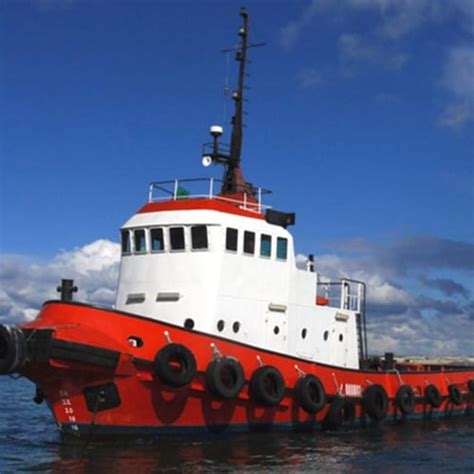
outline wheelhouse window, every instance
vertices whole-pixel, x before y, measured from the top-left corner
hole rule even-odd
[[[285,260],[287,259],[288,245],[288,240],[285,238],[278,237],[277,240],[277,259]]]
[[[238,246],[238,230],[234,228],[227,228],[226,231],[226,250],[235,251],[236,253]]]
[[[182,227],[175,227],[169,229],[170,245],[171,250],[184,250],[185,248],[185,243],[184,228]]]
[[[163,229],[161,228],[155,228],[150,230],[151,250],[153,252],[159,252],[164,250],[164,236]]]
[[[146,252],[146,247],[145,230],[143,229],[137,229],[135,230],[134,231],[134,247],[135,253],[142,253]]]
[[[266,234],[262,234],[261,236],[260,247],[260,255],[266,257],[270,257],[271,255],[271,236]]]
[[[191,242],[193,250],[206,249],[208,248],[208,242],[207,227],[204,225],[191,226]]]
[[[244,250],[243,248],[244,253],[253,255],[255,252],[255,232],[245,231],[244,234]]]
[[[131,251],[130,232],[127,230],[122,230],[121,233],[121,247],[122,253],[123,255],[127,255],[131,253]]]

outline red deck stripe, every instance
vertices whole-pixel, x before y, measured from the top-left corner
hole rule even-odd
[[[180,199],[175,200],[147,203],[138,211],[138,214],[152,212],[184,210],[210,210],[259,219],[265,219],[264,215],[260,213],[242,209],[236,205],[215,199]]]

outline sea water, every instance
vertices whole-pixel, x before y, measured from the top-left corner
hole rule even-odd
[[[14,380],[8,377],[0,377],[0,473],[20,472],[125,473],[137,474],[159,472],[273,472],[320,472],[324,473],[367,472],[399,473],[428,472],[474,473],[474,416],[459,417],[434,421],[412,421],[404,424],[373,427],[338,433],[277,433],[177,438],[150,440],[138,439],[125,441],[118,439],[100,443],[88,440],[72,445],[63,443],[57,432],[52,416],[45,404],[39,405],[33,404],[34,385],[24,379]]]

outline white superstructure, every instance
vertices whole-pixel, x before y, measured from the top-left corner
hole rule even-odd
[[[150,202],[122,226],[122,257],[116,304],[117,309],[222,337],[264,349],[336,366],[358,368],[360,351],[357,319],[361,314],[362,294],[360,284],[344,282],[340,285],[341,293],[336,306],[329,306],[324,298],[316,304],[318,276],[309,263],[307,270],[296,267],[293,237],[284,226],[270,223],[260,211],[262,202],[243,199],[241,203],[210,194],[195,196],[179,192],[181,188],[177,184],[170,200]]]

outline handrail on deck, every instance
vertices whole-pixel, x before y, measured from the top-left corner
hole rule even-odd
[[[339,307],[342,311],[343,309],[354,311],[360,316],[360,328],[358,328],[360,340],[360,354],[361,360],[365,359],[368,353],[367,340],[366,307],[366,286],[365,282],[360,281],[347,278],[344,278],[339,281],[318,282],[317,287],[323,287],[326,291],[326,296],[329,300],[329,288],[334,287],[340,287],[339,302]],[[356,286],[356,293],[351,293],[351,285]]]
[[[214,199],[229,202],[249,211],[260,213],[264,210],[272,207],[262,203],[262,196],[271,194],[270,190],[258,188],[248,185],[238,187],[237,192],[229,197],[215,192],[216,183],[220,189],[223,181],[213,178],[190,178],[188,179],[180,179],[152,182],[149,187],[148,198],[149,203],[165,200],[198,199]],[[194,188],[196,184],[199,188],[199,192],[194,192],[190,187]],[[235,199],[237,194],[242,194],[242,199]],[[157,191],[165,196],[155,196]]]

